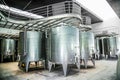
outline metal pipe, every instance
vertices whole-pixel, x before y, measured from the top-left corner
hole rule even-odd
[[[0,10],[7,12],[9,12],[16,15],[23,16],[28,18],[39,19],[44,17],[39,15],[38,15],[25,11],[11,7],[1,4],[0,5]]]
[[[105,55],[104,50],[104,43],[103,39],[105,38],[100,39],[102,40],[102,52],[103,56],[105,56],[104,53]]]

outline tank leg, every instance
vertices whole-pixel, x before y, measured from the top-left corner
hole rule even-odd
[[[42,60],[42,64],[44,68],[45,70],[46,68],[45,60]]]
[[[18,63],[18,67],[19,65],[21,68],[20,60]]]
[[[68,64],[67,63],[63,63],[62,65],[64,74],[64,76],[67,76],[67,72]]]
[[[98,60],[100,60],[100,55],[98,55]]]
[[[55,67],[55,62],[53,65],[54,69]]]
[[[36,60],[35,65],[37,68],[38,63]]]
[[[96,61],[97,60],[99,60],[99,55],[97,53],[95,56]]]
[[[76,65],[79,71],[80,71],[80,62],[76,63]]]
[[[25,71],[28,72],[29,64],[29,62],[26,62],[26,64]]]
[[[95,54],[95,58],[93,59],[98,59],[98,55]]]
[[[82,64],[83,59],[80,59],[80,64]]]
[[[78,57],[76,65],[79,71],[80,71],[80,59]]]
[[[23,70],[23,64],[22,66],[23,63],[19,61],[18,64],[19,69]]]
[[[106,55],[106,59],[108,59],[108,55]]]
[[[89,60],[83,59],[84,65],[87,70],[87,61]]]
[[[95,61],[92,57],[91,60],[93,64],[94,68],[95,66]]]
[[[5,56],[1,55],[1,62],[3,62],[3,57]]]
[[[52,68],[52,62],[49,61],[48,63],[49,71],[50,72]]]
[[[12,60],[14,63],[14,55],[12,55]]]
[[[19,69],[21,69],[22,65],[21,67],[21,62],[19,60],[18,65]]]
[[[116,59],[118,59],[118,57],[120,56],[116,55]]]

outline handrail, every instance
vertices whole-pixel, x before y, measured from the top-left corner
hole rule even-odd
[[[63,1],[65,2],[56,3],[44,6],[35,8],[33,9],[28,10],[26,11],[34,13],[40,15],[41,15],[45,17],[54,16],[55,15],[69,13],[73,13],[81,15],[81,9],[80,5],[77,4],[73,1]]]

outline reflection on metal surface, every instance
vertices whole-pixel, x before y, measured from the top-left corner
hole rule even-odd
[[[81,47],[80,52],[81,50],[80,54],[81,52],[81,58],[84,62],[85,66],[86,69],[87,67],[87,62],[90,57],[95,67],[95,62],[92,57],[92,54],[96,53],[95,52],[95,46],[94,37],[93,33],[89,32],[80,32],[80,43]]]
[[[58,64],[62,64],[65,77],[67,74],[67,68],[69,64],[76,64],[79,69],[80,69],[80,52],[79,45],[80,47],[79,42],[79,29],[78,29],[75,27],[70,26],[66,25],[61,25],[61,26],[54,28],[52,28],[48,34],[49,35],[48,37],[48,41],[49,41],[47,45],[48,45],[47,50],[48,48],[48,53],[49,67],[49,71],[51,71],[51,68],[53,63]]]
[[[12,56],[12,60],[14,61],[15,49],[15,40],[11,39],[2,39],[1,44],[1,51],[2,49],[1,54],[1,62],[3,62],[4,57],[11,56]]]
[[[19,67],[21,67],[24,62],[25,66],[25,69],[27,73],[28,71],[28,70],[30,62],[36,62],[36,63],[40,61],[41,60],[42,60],[41,54],[42,56],[41,47],[41,43],[42,33],[41,32],[31,31],[24,31],[26,32],[21,32],[20,35],[19,49],[20,51],[19,50],[20,58]]]

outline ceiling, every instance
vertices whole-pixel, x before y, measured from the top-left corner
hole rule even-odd
[[[102,19],[100,18],[92,12],[90,10],[86,9],[83,7],[82,8],[82,12],[81,10],[82,15],[85,15],[90,17],[91,18],[91,22],[92,24],[100,22],[102,22]]]
[[[68,1],[73,1],[71,0],[0,0],[0,4],[8,5],[8,6],[16,8],[23,10],[28,10],[43,6],[55,3],[59,2]],[[97,16],[84,7],[82,7],[82,15],[89,16],[91,17],[91,22],[92,24],[100,22],[102,22],[102,19],[101,19]],[[11,17],[14,18],[18,19],[19,17],[20,16],[16,16],[12,14],[11,13]],[[28,20],[28,18],[22,17],[19,18],[22,20]],[[8,13],[2,13],[6,16],[9,16]]]
[[[0,4],[3,3],[1,4],[5,4],[6,3],[8,6],[17,8],[23,10],[27,10],[32,9],[38,7],[47,5],[59,2],[66,1],[73,1],[71,0],[0,0]],[[4,2],[5,2],[5,3],[4,3]]]
[[[110,5],[113,9],[119,18],[120,18],[120,0],[107,0]]]

